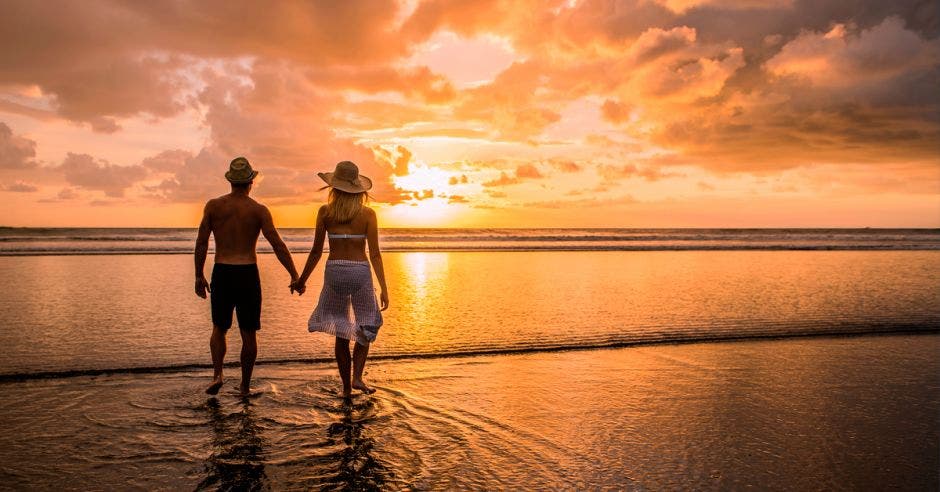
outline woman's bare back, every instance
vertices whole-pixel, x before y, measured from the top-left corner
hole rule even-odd
[[[367,257],[365,252],[369,231],[370,219],[374,220],[375,213],[370,207],[362,207],[358,215],[348,222],[344,223],[333,223],[328,219],[324,219],[324,224],[329,242],[329,254],[328,259],[336,259],[360,261],[365,261]],[[331,238],[330,235],[359,235],[364,237],[348,238]]]

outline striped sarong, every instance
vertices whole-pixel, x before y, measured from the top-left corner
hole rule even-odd
[[[327,260],[324,273],[324,283],[317,305],[308,322],[308,332],[323,332],[337,337],[355,341],[359,344],[367,345],[374,340],[383,321],[381,312],[377,303],[372,281],[372,275],[368,261],[338,260]]]

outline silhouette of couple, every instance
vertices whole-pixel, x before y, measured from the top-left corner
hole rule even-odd
[[[366,205],[372,181],[360,174],[356,165],[348,160],[338,163],[333,172],[318,173],[329,189],[328,201],[318,211],[313,245],[302,273],[298,274],[289,251],[274,226],[271,214],[266,207],[248,196],[257,173],[243,156],[233,159],[225,176],[231,184],[231,193],[207,201],[199,228],[195,247],[195,294],[202,298],[210,297],[213,328],[210,347],[214,370],[213,379],[205,393],[216,395],[223,385],[223,362],[226,351],[226,333],[232,324],[234,311],[242,337],[240,394],[247,396],[250,392],[250,382],[257,351],[257,332],[261,326],[261,290],[255,246],[260,232],[268,240],[277,258],[291,276],[290,291],[305,294],[307,280],[321,258],[325,239],[329,239],[329,253],[324,270],[324,283],[317,305],[308,322],[308,331],[335,335],[335,354],[343,386],[343,397],[350,397],[353,388],[369,394],[375,391],[361,379],[369,349],[383,322],[381,313],[389,304],[381,254],[378,245],[376,213]],[[203,274],[211,234],[215,238],[215,256],[210,283]],[[369,259],[380,286],[380,306],[375,297]],[[349,347],[351,339],[355,344],[351,357]]]

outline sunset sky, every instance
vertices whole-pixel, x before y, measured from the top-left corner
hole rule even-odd
[[[223,176],[232,157],[244,155],[261,174],[252,194],[272,208],[278,226],[312,226],[315,206],[326,197],[316,171],[330,171],[338,160],[353,160],[376,184],[372,195],[383,227],[940,227],[940,11],[936,1],[844,0],[406,1],[266,2],[216,1],[1,1],[0,8],[0,226],[195,226],[205,200],[229,191]]]

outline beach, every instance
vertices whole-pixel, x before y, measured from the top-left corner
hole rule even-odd
[[[370,355],[365,378],[379,390],[344,403],[332,358],[333,340],[305,329],[323,277],[318,268],[302,297],[289,294],[288,277],[272,254],[259,255],[264,303],[252,399],[237,397],[239,337],[234,327],[228,337],[227,382],[217,399],[203,394],[211,373],[208,349],[209,305],[192,293],[192,258],[187,254],[86,254],[72,243],[73,254],[0,255],[0,282],[7,286],[0,298],[0,341],[8,350],[0,365],[4,400],[0,405],[0,489],[131,489],[164,490],[252,487],[280,490],[325,489],[736,489],[785,490],[934,489],[937,485],[940,401],[940,254],[933,238],[922,248],[896,250],[892,242],[921,234],[892,234],[873,250],[853,239],[816,249],[740,249],[740,236],[716,249],[603,250],[571,251],[553,239],[533,238],[557,249],[439,250],[394,251],[383,254],[392,303]],[[600,239],[575,239],[581,243],[610,242],[611,233],[591,232]],[[112,239],[90,239],[94,250]]]
[[[232,381],[217,399],[201,394],[207,375],[203,370],[141,375],[121,374],[2,383],[2,488],[171,490],[241,486],[278,489],[533,489],[720,490],[752,488],[762,490],[931,490],[937,487],[940,397],[940,335],[904,335],[660,345],[612,349],[374,362],[366,373],[379,392],[343,404],[331,364],[271,364],[258,366],[256,387],[264,393],[245,402],[235,395]]]
[[[0,389],[0,492],[7,490],[486,490],[940,491],[940,1],[557,0],[548,2],[409,0],[214,2],[2,0],[0,4]]]

